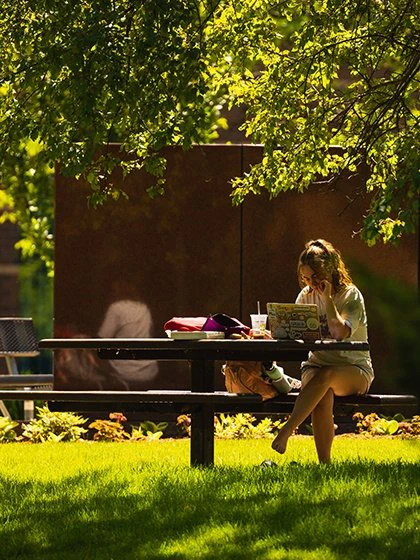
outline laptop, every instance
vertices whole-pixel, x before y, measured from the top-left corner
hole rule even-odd
[[[288,339],[293,340],[300,339],[310,341],[321,339],[320,321],[318,308],[317,304],[275,303],[267,303],[268,324],[271,334],[274,339]]]

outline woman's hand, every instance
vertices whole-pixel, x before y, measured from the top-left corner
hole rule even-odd
[[[319,293],[324,300],[326,300],[332,296],[332,283],[327,280],[322,280],[315,288],[318,293]]]
[[[342,340],[348,338],[351,334],[351,328],[346,324],[338,311],[336,306],[332,297],[332,285],[329,281],[325,280],[320,283],[319,293],[325,304],[327,321],[329,330],[332,337],[337,340]]]

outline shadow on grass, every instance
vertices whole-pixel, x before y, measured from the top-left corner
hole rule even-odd
[[[417,534],[419,474],[418,465],[401,463],[385,464],[358,462],[328,466],[290,465],[283,468],[228,468],[192,469],[140,466],[132,471],[132,476],[123,480],[113,479],[108,471],[98,471],[54,483],[18,482],[10,478],[0,478],[1,515],[0,526],[1,545],[0,558],[12,560],[99,559],[146,559],[150,560],[187,558],[226,559],[310,558],[359,560],[363,558],[411,560],[418,557],[419,541]]]

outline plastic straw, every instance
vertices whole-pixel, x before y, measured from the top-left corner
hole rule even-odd
[[[260,312],[260,301],[257,301],[257,309],[258,315],[262,314]]]

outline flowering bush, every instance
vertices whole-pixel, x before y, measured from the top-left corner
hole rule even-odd
[[[391,418],[380,417],[377,413],[372,413],[365,416],[362,413],[358,412],[353,415],[353,418],[356,422],[356,429],[358,433],[367,433],[371,435],[401,435],[405,437],[415,437],[420,436],[420,416],[415,416],[411,419],[405,419],[400,413]]]
[[[401,433],[403,437],[409,438],[412,437],[420,437],[420,416],[416,415],[410,420],[404,420],[399,423],[399,433]]]
[[[92,438],[96,441],[123,441],[129,439],[130,435],[124,430],[123,422],[126,422],[127,418],[121,413],[109,413],[109,420],[96,420],[89,424],[89,428],[97,431]]]
[[[181,436],[185,436],[190,437],[191,435],[191,419],[190,415],[183,414],[177,417],[177,427],[179,430]]]

